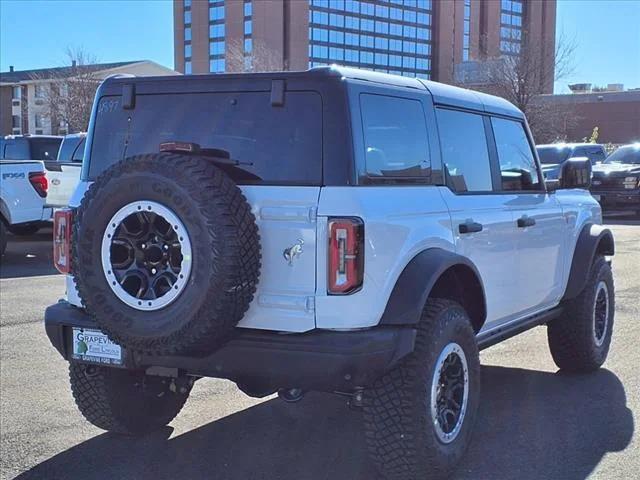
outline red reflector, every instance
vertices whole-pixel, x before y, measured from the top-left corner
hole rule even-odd
[[[329,253],[328,294],[349,294],[354,292],[362,286],[364,265],[364,225],[361,219],[355,218],[331,218],[329,222]]]
[[[47,194],[48,188],[48,181],[44,172],[29,172],[29,180],[31,184],[36,191],[41,197],[45,198]]]
[[[70,273],[71,269],[71,238],[73,218],[73,211],[70,209],[63,209],[55,212],[54,217],[53,242],[53,251],[54,265],[58,271],[64,274]]]

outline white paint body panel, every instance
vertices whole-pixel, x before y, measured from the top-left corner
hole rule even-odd
[[[60,164],[60,171],[47,169],[46,174],[49,181],[49,187],[46,200],[47,205],[53,207],[64,207],[68,206],[74,192],[80,180],[80,176],[82,164],[78,163],[72,164],[70,163]]]
[[[45,207],[45,199],[39,195],[29,181],[29,172],[44,172],[43,161],[1,161],[0,166],[0,198],[3,204],[2,211],[7,221],[11,224],[50,220],[52,216],[52,210]]]
[[[241,186],[252,207],[261,236],[262,268],[255,298],[238,327],[301,333],[315,328],[345,330],[371,327],[378,324],[397,280],[408,263],[420,252],[429,248],[441,248],[468,257],[478,268],[484,284],[488,309],[486,331],[557,305],[566,287],[575,244],[583,225],[588,222],[601,223],[601,208],[588,192],[580,190],[562,191],[552,194],[455,195],[445,186],[300,187]],[[365,274],[362,288],[350,296],[327,296],[328,217],[360,217],[365,223]],[[458,225],[470,218],[484,225],[483,232],[464,235],[458,234]],[[303,239],[303,253],[290,266],[283,255],[284,249],[294,244]],[[81,306],[73,278],[67,276],[67,299],[74,305]],[[536,218],[536,227],[517,229],[516,220],[525,213]],[[81,181],[71,201],[71,206],[78,206],[89,184]]]
[[[454,245],[449,214],[438,187],[381,186],[373,187],[324,187],[321,192],[318,213],[320,218],[318,232],[319,238],[327,239],[327,216],[357,216],[365,222],[365,262],[363,286],[359,292],[345,296],[331,296],[326,293],[327,240],[319,240],[318,261],[318,288],[316,300],[316,320],[318,328],[343,329],[370,327],[378,324],[397,280],[409,261],[425,249],[435,247],[453,251]]]

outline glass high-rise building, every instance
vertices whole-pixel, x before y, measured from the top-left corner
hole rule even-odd
[[[276,70],[300,70],[333,63],[450,83],[454,83],[456,68],[471,62],[508,55],[519,55],[524,42],[533,42],[540,47],[535,50],[549,66],[549,77],[544,83],[542,91],[551,93],[553,84],[553,54],[555,47],[556,0],[226,0],[174,0],[175,69],[186,74]]]

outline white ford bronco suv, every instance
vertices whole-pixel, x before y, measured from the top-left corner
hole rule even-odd
[[[300,72],[108,79],[98,89],[87,139],[81,183],[68,209],[56,213],[54,246],[56,266],[67,275],[67,299],[47,308],[44,325],[52,343],[69,363],[71,388],[81,413],[96,427],[126,434],[140,434],[164,426],[178,414],[198,377],[232,379],[248,396],[263,397],[277,392],[289,402],[312,390],[348,394],[363,410],[367,444],[374,464],[386,479],[435,478],[452,470],[467,447],[480,401],[480,350],[533,327],[546,324],[552,358],[565,372],[592,371],[603,365],[609,349],[614,317],[614,286],[608,257],[615,253],[612,233],[601,226],[601,208],[588,192],[592,170],[588,159],[568,159],[553,187],[546,187],[524,114],[503,99],[432,82],[346,68],[326,67]]]

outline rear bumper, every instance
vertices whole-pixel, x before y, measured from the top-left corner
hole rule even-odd
[[[210,355],[203,357],[171,356],[147,356],[124,350],[124,369],[147,369],[153,367],[176,369],[180,372],[191,375],[229,379],[267,392],[283,388],[298,388],[331,392],[338,391],[349,392],[361,387],[366,387],[394,366],[405,356],[413,351],[416,333],[415,329],[404,327],[377,327],[373,329],[344,332],[317,330],[301,334],[286,334],[237,328],[237,334],[225,345]],[[66,302],[61,302],[46,309],[45,316],[45,330],[52,344],[66,360],[71,360],[72,327],[97,329],[97,325],[88,314]]]

